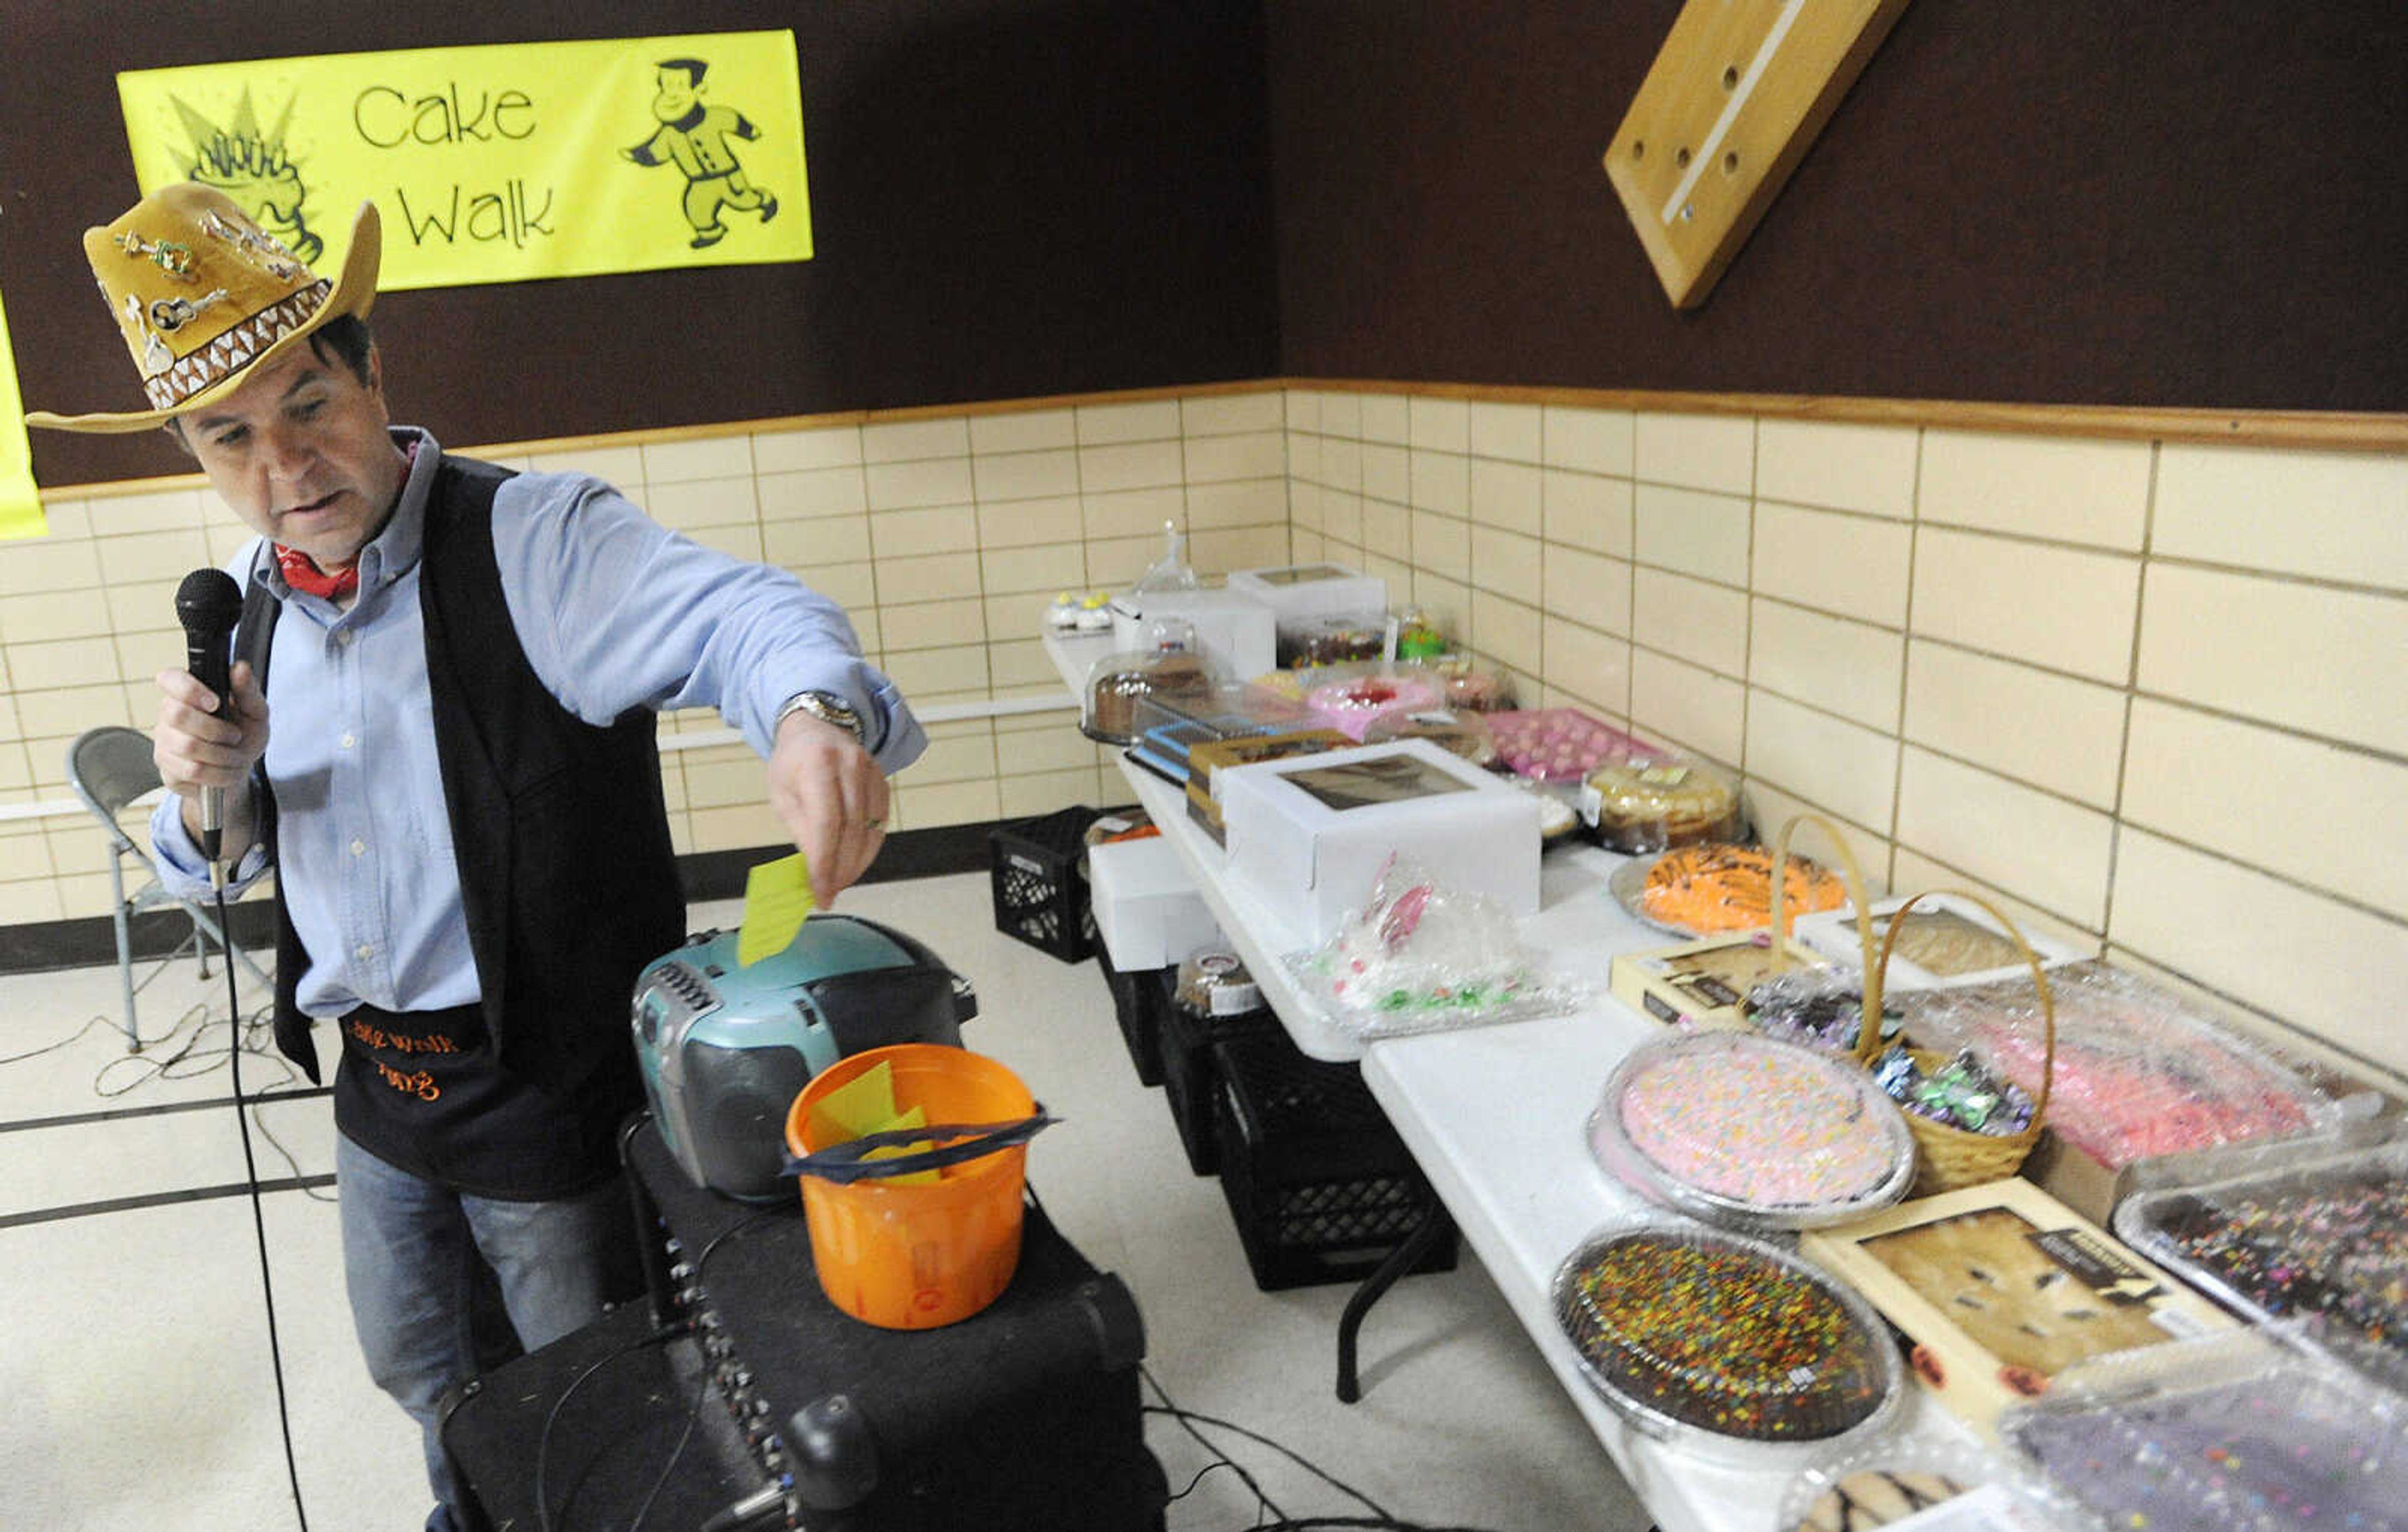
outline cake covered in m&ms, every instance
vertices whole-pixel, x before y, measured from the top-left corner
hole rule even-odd
[[[1897,1394],[1901,1373],[1895,1348],[1869,1308],[1809,1265],[1759,1241],[1703,1229],[1648,1224],[1603,1234],[1584,1244],[1558,1270],[1554,1291],[1557,1318],[1598,1392],[1641,1427],[1669,1438],[1686,1432],[1741,1443],[1829,1441],[1875,1420]]]

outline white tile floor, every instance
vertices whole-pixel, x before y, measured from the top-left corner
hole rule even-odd
[[[295,1525],[279,1433],[251,1206],[243,1195],[151,1202],[157,1194],[241,1185],[245,1167],[227,1087],[224,980],[200,984],[187,958],[143,992],[144,1034],[165,1039],[129,1058],[112,1022],[119,1009],[114,968],[0,977],[0,1525],[48,1532],[268,1532]],[[1467,1248],[1455,1272],[1405,1279],[1372,1311],[1363,1335],[1364,1400],[1350,1408],[1332,1396],[1333,1331],[1348,1287],[1256,1291],[1216,1183],[1188,1172],[1159,1091],[1138,1084],[1094,962],[1072,967],[996,933],[983,873],[868,886],[847,895],[841,908],[911,931],[976,983],[982,1008],[966,1040],[1009,1063],[1065,1121],[1031,1147],[1030,1173],[1055,1222],[1089,1259],[1126,1281],[1144,1314],[1150,1371],[1182,1406],[1270,1436],[1408,1523],[1518,1532],[1643,1528],[1648,1521]],[[343,1303],[333,1189],[297,1185],[265,1196],[264,1219],[303,1496],[316,1532],[414,1532],[426,1508],[414,1432],[365,1377]],[[254,1139],[261,1179],[271,1183],[331,1172],[331,1117],[323,1096],[259,1107]],[[1366,1507],[1266,1448],[1227,1437],[1228,1450],[1286,1515],[1366,1516]],[[1237,1532],[1266,1517],[1237,1475],[1219,1468],[1169,1509],[1171,1532]],[[1154,1416],[1146,1432],[1176,1491],[1212,1461],[1176,1424]],[[242,1059],[247,1091],[305,1084],[272,1053]],[[737,905],[695,909],[693,928],[734,923]],[[190,1056],[160,1069],[196,1037],[189,1014],[205,1005],[211,1022]]]

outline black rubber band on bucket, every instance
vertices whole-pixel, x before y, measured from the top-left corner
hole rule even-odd
[[[838,1184],[911,1174],[962,1163],[1025,1142],[1059,1120],[1040,1110],[1033,1116],[1005,1124],[940,1124],[869,1134],[803,1156],[786,1156],[781,1168],[783,1175],[808,1176]],[[866,1157],[881,1148],[910,1146],[946,1137],[961,1140],[915,1153],[879,1159]]]

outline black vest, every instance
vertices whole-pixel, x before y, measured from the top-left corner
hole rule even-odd
[[[437,467],[426,511],[420,586],[433,723],[490,1054],[503,1076],[572,1110],[579,1143],[563,1151],[588,1165],[587,1180],[612,1167],[611,1128],[643,1098],[628,1028],[630,995],[642,965],[681,941],[685,916],[664,801],[652,711],[640,707],[598,729],[563,709],[534,672],[519,642],[502,590],[491,523],[495,491],[509,470],[447,455]],[[275,1038],[314,1082],[321,1077],[308,1018],[296,1006],[297,984],[309,961],[290,918],[280,881]],[[254,580],[237,637],[237,654],[251,659],[264,685],[278,602]],[[273,848],[273,795],[262,792],[261,833]]]

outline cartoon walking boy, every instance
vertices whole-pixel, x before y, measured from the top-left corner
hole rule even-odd
[[[777,197],[749,181],[732,149],[731,139],[754,140],[761,131],[741,114],[724,107],[704,105],[700,100],[708,62],[691,57],[661,61],[657,67],[657,93],[651,108],[662,126],[644,143],[620,151],[624,158],[644,167],[672,162],[687,179],[681,207],[695,233],[690,248],[702,249],[717,244],[728,232],[719,216],[725,208],[758,211],[764,224],[777,214]]]

